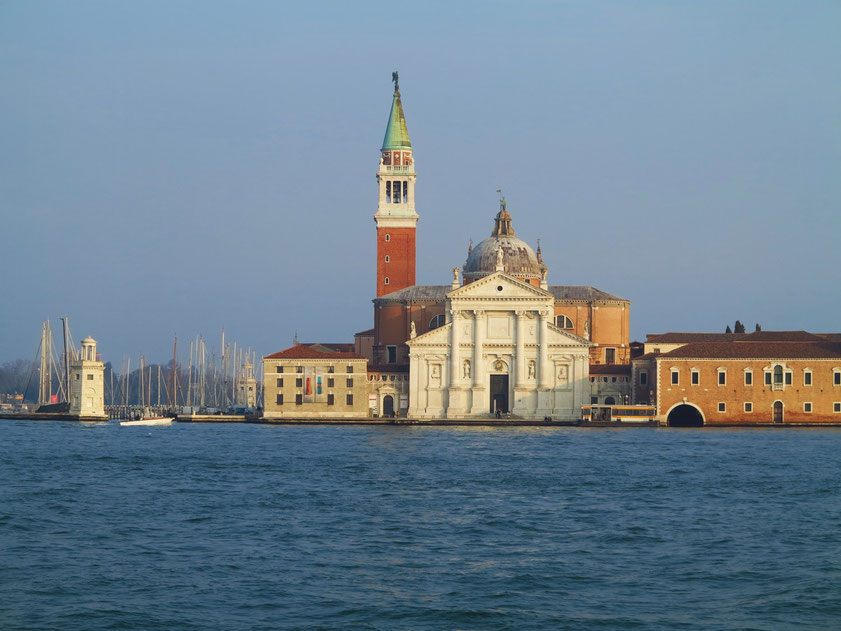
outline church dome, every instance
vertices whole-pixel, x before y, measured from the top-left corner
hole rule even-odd
[[[539,281],[542,277],[545,266],[529,245],[515,236],[511,221],[511,216],[505,208],[504,198],[501,203],[501,208],[495,219],[495,226],[491,236],[470,249],[463,270],[465,282],[471,282],[494,272],[497,268],[499,255],[501,249],[503,270],[507,274],[521,279]]]

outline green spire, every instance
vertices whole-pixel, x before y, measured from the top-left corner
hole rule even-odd
[[[392,76],[395,86],[393,100],[386,131],[383,143],[382,150],[411,149],[411,145],[404,115],[399,88],[397,72],[393,72]]]

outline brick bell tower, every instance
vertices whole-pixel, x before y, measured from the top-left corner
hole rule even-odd
[[[392,104],[382,148],[377,177],[379,192],[378,208],[374,217],[377,233],[377,297],[415,285],[415,262],[416,258],[415,239],[418,216],[415,210],[415,187],[416,175],[412,150],[402,105],[397,72],[393,72],[394,91]]]

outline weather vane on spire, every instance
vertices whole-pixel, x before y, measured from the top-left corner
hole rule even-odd
[[[398,73],[397,71],[393,71],[392,74],[392,81],[394,82],[395,90],[395,94],[399,92]]]

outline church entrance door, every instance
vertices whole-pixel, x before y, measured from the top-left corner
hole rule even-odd
[[[490,377],[490,412],[494,414],[498,413],[503,414],[508,414],[508,403],[509,379],[507,374],[500,375],[498,374],[492,374]]]
[[[393,397],[390,395],[386,395],[383,399],[383,411],[382,413],[383,417],[389,418],[394,416],[394,408]]]

